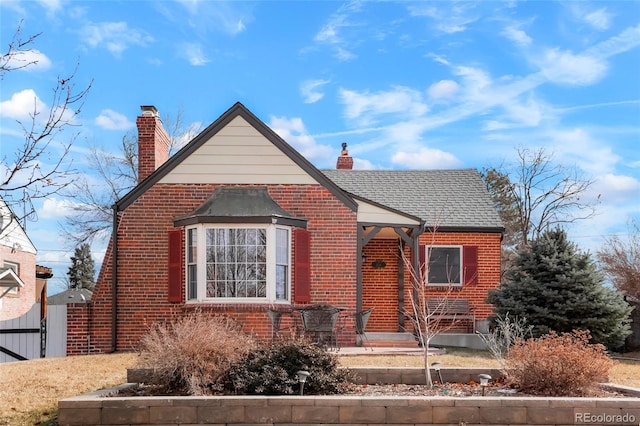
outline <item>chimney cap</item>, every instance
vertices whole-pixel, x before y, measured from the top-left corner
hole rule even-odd
[[[152,105],[144,105],[140,107],[142,112],[143,117],[144,116],[149,116],[158,117],[159,115],[158,111],[156,107]]]

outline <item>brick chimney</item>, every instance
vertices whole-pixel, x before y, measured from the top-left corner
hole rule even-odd
[[[142,181],[168,160],[169,154],[169,137],[165,130],[159,117],[158,110],[153,106],[141,106],[141,115],[137,117],[136,123],[138,131],[138,183]]]
[[[351,170],[353,167],[353,158],[349,154],[347,148],[347,143],[343,141],[342,146],[342,150],[341,154],[337,160],[337,164],[336,168],[338,169]]]

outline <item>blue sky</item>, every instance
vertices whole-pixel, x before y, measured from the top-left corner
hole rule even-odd
[[[4,50],[21,19],[24,36],[42,32],[33,47],[39,65],[6,75],[0,83],[0,159],[11,153],[20,139],[16,119],[23,119],[35,100],[47,106],[57,77],[68,75],[79,61],[75,82],[80,88],[94,82],[74,131],[80,132],[72,151],[74,167],[84,174],[89,144],[115,150],[124,134],[133,130],[140,105],[155,105],[162,115],[182,110],[185,123],[205,127],[239,100],[319,168],[333,168],[342,142],[347,142],[357,168],[401,169],[478,168],[514,161],[517,146],[546,149],[560,164],[577,167],[595,183],[586,197],[600,198],[597,217],[569,228],[570,237],[582,248],[595,252],[606,236],[626,232],[627,221],[640,215],[640,1],[416,2],[262,1],[258,2],[184,1],[5,1],[0,2],[1,46]],[[37,205],[39,221],[27,223],[27,230],[38,250],[38,263],[55,268],[50,292],[61,292],[69,263],[69,250],[58,229],[74,200],[53,197]],[[106,242],[97,242],[92,247],[99,264]]]

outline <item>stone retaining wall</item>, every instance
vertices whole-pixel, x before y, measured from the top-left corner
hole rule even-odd
[[[508,396],[502,397],[428,397],[386,396],[382,397],[337,395],[329,396],[246,396],[186,397],[104,397],[119,390],[113,388],[59,401],[59,422],[60,426],[93,425],[194,425],[198,424],[255,426],[260,425],[331,425],[344,426],[367,425],[454,425],[471,424],[494,425],[638,425],[640,421],[640,397],[613,398],[557,398]],[[419,382],[418,375],[425,376],[419,369],[368,368],[356,369],[363,383],[393,383],[395,379]],[[484,369],[456,369],[461,378],[475,379],[480,372],[492,372]],[[444,381],[453,381],[454,369],[442,369]]]

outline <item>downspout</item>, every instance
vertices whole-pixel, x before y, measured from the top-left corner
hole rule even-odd
[[[118,207],[116,203],[113,207],[112,250],[112,283],[111,306],[112,310],[111,321],[111,353],[116,352],[117,348],[117,275],[118,271],[117,267],[118,263],[117,261],[118,253],[118,234],[117,230],[118,226]]]

